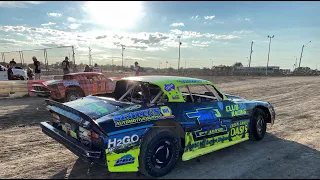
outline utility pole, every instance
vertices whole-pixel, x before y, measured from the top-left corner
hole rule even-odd
[[[114,71],[113,58],[112,56],[112,72],[114,72]]]
[[[251,45],[250,57],[249,62],[249,67],[250,69],[251,62],[251,58],[253,50],[252,51],[253,46],[253,42],[252,40]]]
[[[122,54],[121,52],[122,58],[122,69],[123,71],[124,67],[123,64],[124,66],[123,61],[123,52],[125,48],[124,45],[121,45]]]
[[[268,35],[269,40],[270,38],[269,45],[268,58],[266,70],[266,75],[268,75],[268,68],[269,62],[270,48],[271,42],[271,38],[274,38],[274,34],[272,37]]]
[[[89,67],[91,64],[91,52],[92,50],[89,46]]]
[[[180,40],[181,36],[176,37],[179,39],[179,53],[178,66],[178,72],[179,74],[180,62],[180,48],[181,44],[182,44]]]
[[[73,62],[75,66],[75,57],[74,46],[72,46],[72,52]]]
[[[304,45],[303,44],[302,49],[299,63],[299,68],[300,68],[302,56],[304,47],[306,46]],[[310,40],[307,44],[306,42],[306,45],[311,42]]]

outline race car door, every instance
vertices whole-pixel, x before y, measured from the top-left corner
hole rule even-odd
[[[240,115],[240,112],[247,113],[242,105],[239,112],[239,104],[233,102],[229,100],[223,100],[221,94],[216,90],[214,86],[208,85],[187,85],[189,86],[179,87],[179,91],[185,96],[186,103],[183,104],[183,111],[182,113],[184,117],[188,122],[188,131],[185,136],[185,148],[182,160],[188,160],[201,155],[238,143],[248,139],[248,119],[246,119],[242,116],[234,117],[234,114]]]

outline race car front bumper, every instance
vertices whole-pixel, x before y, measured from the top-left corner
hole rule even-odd
[[[275,111],[272,105],[268,108],[271,116],[270,118],[271,120],[271,125],[273,125],[275,120]]]
[[[45,87],[42,87],[44,86],[37,84],[35,84],[31,87],[33,87],[33,91],[32,89],[31,92],[38,96],[47,97],[49,97],[51,95],[51,91]]]
[[[73,138],[69,136],[68,136],[62,131],[54,127],[50,124],[46,122],[40,122],[40,125],[42,129],[42,132],[54,139],[63,145],[72,152],[80,158],[86,162],[92,163],[96,163],[104,165],[106,165],[105,156],[104,151],[93,151],[91,150],[87,147],[83,145]]]
[[[31,90],[31,92],[39,96],[48,97],[51,95],[51,91],[43,91]]]

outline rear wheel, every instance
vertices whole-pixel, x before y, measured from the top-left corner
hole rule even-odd
[[[180,140],[173,132],[168,129],[155,128],[148,133],[143,140],[141,147],[139,159],[139,169],[141,173],[147,176],[156,177],[160,177],[165,175],[171,172],[179,158],[180,146]]]
[[[66,92],[66,94],[65,101],[67,102],[76,100],[85,96],[82,91],[81,91],[77,89],[73,89]]]
[[[259,141],[264,138],[265,132],[266,134],[267,122],[267,116],[264,111],[258,108],[256,109],[254,109],[251,119],[250,124],[250,139],[252,140]]]

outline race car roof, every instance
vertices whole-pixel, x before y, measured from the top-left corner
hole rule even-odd
[[[211,82],[206,80],[194,78],[187,77],[171,76],[135,76],[131,77],[126,77],[121,79],[123,80],[138,81],[151,83],[153,84],[162,85],[170,83],[173,83],[177,85],[182,84],[180,85],[193,84],[214,84]]]

